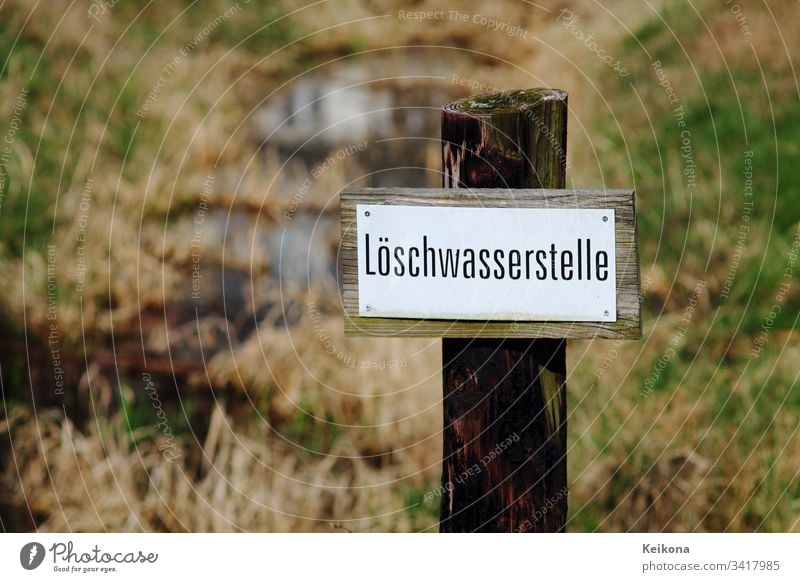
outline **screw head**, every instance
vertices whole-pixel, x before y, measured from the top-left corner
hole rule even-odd
[[[368,211],[365,211],[365,216],[368,217],[372,214]]]
[[[608,220],[608,216],[603,216],[602,218],[603,222],[607,222]]]
[[[365,310],[367,311],[369,311],[373,308],[369,305],[365,305]]]
[[[604,316],[609,316],[609,311],[607,310],[604,311]]]

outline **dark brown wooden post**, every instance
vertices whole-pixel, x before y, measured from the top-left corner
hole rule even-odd
[[[563,532],[567,511],[566,441],[566,341],[557,339],[443,339],[444,435],[441,517],[440,532]],[[552,89],[531,89],[468,98],[446,105],[442,114],[442,133],[444,184],[445,188],[561,188],[565,187],[567,108],[567,93]]]

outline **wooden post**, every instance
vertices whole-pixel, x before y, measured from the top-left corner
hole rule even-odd
[[[341,192],[342,239],[340,256],[346,335],[443,338],[444,430],[441,524],[442,532],[563,532],[567,513],[566,444],[566,338],[638,339],[641,335],[640,285],[634,190],[565,189],[567,95],[560,90],[534,89],[467,98],[444,107],[442,122],[444,189],[391,188],[353,189]],[[538,265],[534,282],[529,265],[535,254]],[[481,257],[480,280],[476,274],[476,257]],[[524,250],[525,276],[519,270]]]
[[[444,433],[441,515],[440,532],[563,532],[567,511],[566,440],[566,341],[561,339],[483,339],[442,338],[443,367]],[[565,187],[566,151],[567,93],[558,90],[534,89],[473,97],[448,104],[442,112],[442,135],[444,184],[445,188],[561,188]]]

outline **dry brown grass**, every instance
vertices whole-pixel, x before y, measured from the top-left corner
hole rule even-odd
[[[166,439],[147,426],[130,434],[122,414],[108,419],[99,416],[82,431],[56,410],[39,410],[36,415],[19,407],[0,427],[0,435],[11,435],[14,447],[0,480],[17,493],[15,503],[44,518],[38,526],[41,531],[327,531],[341,527],[354,531],[412,531],[434,526],[436,522],[409,511],[407,489],[425,490],[437,480],[440,451],[437,422],[440,417],[436,378],[419,378],[418,386],[408,384],[408,376],[375,382],[376,374],[365,370],[348,374],[348,383],[326,387],[290,373],[296,366],[282,366],[280,354],[269,353],[270,365],[288,374],[274,379],[290,389],[270,398],[270,419],[281,426],[283,414],[290,420],[298,415],[298,402],[309,403],[305,411],[320,418],[335,418],[341,435],[324,450],[312,450],[312,442],[292,442],[292,437],[310,436],[282,434],[264,420],[244,422],[227,416],[222,404],[213,406],[204,440],[196,442],[189,433],[178,437],[180,455],[168,448]],[[410,360],[425,368],[435,368],[430,349],[411,341],[424,352]],[[362,349],[359,353],[375,358],[397,354],[396,346],[379,346],[377,350]],[[318,353],[316,376],[329,379],[332,369]],[[399,394],[384,391],[388,384],[407,387]],[[365,418],[375,425],[363,425]]]

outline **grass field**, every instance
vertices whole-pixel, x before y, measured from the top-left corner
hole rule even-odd
[[[355,156],[322,173],[305,195],[296,195],[315,167],[302,159],[285,161],[257,130],[259,112],[316,74],[374,66],[380,75],[406,75],[398,83],[406,99],[457,98],[480,88],[558,87],[570,93],[568,186],[635,187],[637,194],[645,334],[641,342],[577,341],[568,345],[570,531],[800,531],[800,389],[798,385],[800,234],[799,98],[796,2],[620,1],[605,6],[586,0],[528,3],[509,0],[488,4],[464,19],[413,20],[398,11],[455,10],[444,3],[422,0],[411,7],[395,2],[178,2],[158,4],[11,0],[0,5],[0,375],[0,527],[5,530],[80,531],[436,531],[441,449],[441,359],[439,341],[344,338],[336,286],[314,278],[308,287],[273,277],[282,233],[310,221],[312,238],[299,252],[336,248],[338,231],[320,227],[335,218],[338,190],[362,171]],[[200,307],[188,300],[198,268],[208,289],[221,277],[228,293],[205,297]],[[432,183],[438,181],[437,133],[427,163]],[[192,245],[195,220],[207,215],[198,245]],[[374,154],[379,168],[405,163]],[[418,45],[426,45],[426,59],[415,58]]]

